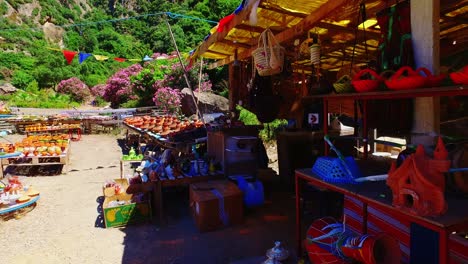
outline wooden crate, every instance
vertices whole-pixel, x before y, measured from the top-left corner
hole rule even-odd
[[[62,173],[68,173],[68,167],[70,159],[71,146],[69,143],[68,147],[69,146],[63,154],[56,156],[37,156],[19,157],[0,159],[2,170],[3,171],[5,167],[10,166],[34,166],[57,165],[63,165]]]

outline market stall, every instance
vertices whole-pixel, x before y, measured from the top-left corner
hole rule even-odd
[[[1,160],[1,171],[3,172],[6,166],[35,166],[58,165],[63,165],[62,171],[67,173],[67,165],[69,164],[71,148],[70,137],[68,134],[58,134],[54,135],[32,135],[25,137],[22,141],[14,143],[3,143],[3,149],[7,152]]]
[[[447,188],[454,173],[458,174],[455,189],[466,191],[466,181],[460,179],[468,166],[465,158],[456,157],[454,149],[466,149],[466,109],[468,90],[468,66],[466,60],[466,25],[458,19],[465,19],[466,1],[382,1],[378,0],[358,1],[338,1],[244,1],[234,13],[222,19],[219,24],[192,53],[192,64],[200,57],[217,60],[211,66],[229,65],[230,93],[230,109],[239,104],[257,114],[260,121],[267,124],[277,118],[287,118],[292,127],[289,133],[310,133],[302,139],[314,147],[313,159],[300,158],[301,162],[280,162],[280,164],[294,164],[295,168],[310,168],[296,171],[295,180],[288,180],[295,188],[297,199],[297,218],[301,219],[303,209],[300,205],[305,198],[302,194],[308,185],[345,194],[343,209],[339,219],[324,219],[311,224],[306,236],[303,223],[297,223],[299,255],[305,254],[304,245],[308,250],[308,257],[315,263],[345,263],[351,259],[366,263],[465,263],[468,258],[459,249],[467,250],[467,243],[458,241],[467,233],[466,217],[460,210],[466,206],[466,197],[452,199],[456,193]],[[387,185],[384,177],[373,178],[376,183],[359,185],[362,175],[355,159],[385,159],[389,167],[381,165],[381,169],[388,172]],[[352,135],[343,137],[338,133],[331,133],[332,121],[338,121],[338,130],[344,124],[354,129]],[[460,123],[458,129],[442,130],[440,124],[447,121]],[[437,213],[429,214],[417,210],[426,207],[439,206]],[[378,153],[376,145],[392,146],[392,152]],[[380,221],[379,217],[398,226],[397,232]],[[448,120],[448,111],[459,112],[459,119]],[[357,220],[361,220],[355,233],[346,232]],[[447,147],[446,154],[432,154],[432,150]],[[387,139],[380,139],[382,135],[399,139],[398,143]],[[451,232],[457,232],[457,242],[452,242]],[[379,245],[380,254],[375,252],[370,245]],[[423,156],[423,147],[417,147],[422,145],[431,156]],[[417,171],[411,171],[410,159]],[[278,155],[288,160],[291,155]],[[440,201],[446,195],[447,203]],[[444,142],[436,141],[440,135]]]

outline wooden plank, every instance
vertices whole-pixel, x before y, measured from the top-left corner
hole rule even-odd
[[[347,0],[335,0],[326,2],[315,11],[310,14],[293,27],[287,29],[276,35],[275,36],[279,43],[291,40],[296,37],[300,36],[304,34],[313,27],[316,23],[320,21],[336,9],[340,7],[348,2]],[[219,67],[229,63],[233,60],[233,55],[225,59],[220,60],[210,65],[209,68]],[[244,51],[238,55],[238,60],[243,60],[251,56],[251,54],[255,47]]]

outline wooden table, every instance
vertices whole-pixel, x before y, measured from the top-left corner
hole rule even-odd
[[[172,180],[170,179],[165,179],[139,184],[135,184],[129,185],[126,192],[131,194],[144,192],[145,193],[151,193],[151,198],[152,208],[157,211],[158,219],[160,225],[164,225],[166,221],[165,220],[164,210],[163,203],[164,205],[162,191],[163,187],[187,186],[193,183],[214,180],[218,179],[222,179],[225,177],[221,174],[215,174],[217,175],[195,176],[189,177],[185,176],[181,176],[178,178]]]
[[[302,249],[302,223],[301,202],[300,204],[302,185],[307,183],[319,188],[324,188],[332,191],[341,193],[363,202],[364,207],[363,224],[363,233],[367,234],[367,205],[374,205],[379,206],[412,222],[439,233],[439,263],[442,264],[448,263],[448,245],[449,235],[454,231],[468,227],[468,200],[463,198],[447,197],[448,209],[446,213],[439,217],[424,217],[411,214],[392,206],[392,194],[390,188],[386,186],[385,181],[369,182],[365,182],[358,184],[338,184],[326,182],[311,172],[313,171],[309,168],[307,169],[300,169],[295,171],[296,191],[296,227],[297,251],[300,256]]]

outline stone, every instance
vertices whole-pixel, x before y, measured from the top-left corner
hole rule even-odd
[[[201,93],[194,92],[195,97],[198,101],[199,110],[204,114],[209,113],[229,112],[229,100],[226,98],[218,95],[211,92],[199,92]],[[189,88],[185,88],[181,90],[182,96],[181,102],[182,106],[182,113],[187,116],[192,116],[190,115],[196,114],[196,107],[194,102]]]
[[[17,90],[16,86],[15,88],[11,83],[2,83],[4,84],[0,84],[0,93],[1,95],[6,94],[11,94],[16,92]]]

